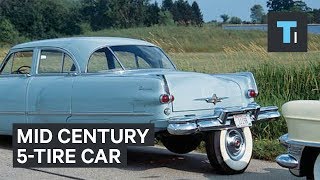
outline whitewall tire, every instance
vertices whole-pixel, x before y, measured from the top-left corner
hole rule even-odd
[[[314,180],[320,180],[320,154],[319,154],[315,162],[314,167],[313,174],[314,172]]]
[[[252,155],[253,143],[252,139],[252,135],[249,126],[241,129],[233,129],[211,132],[207,133],[206,144],[207,155],[211,165],[216,169],[218,173],[223,174],[236,174],[243,173],[247,168],[250,162]]]

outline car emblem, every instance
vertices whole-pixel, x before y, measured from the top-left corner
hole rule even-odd
[[[220,102],[222,102],[222,100],[229,98],[227,97],[223,97],[219,98],[216,94],[213,94],[212,97],[208,98],[195,99],[195,100],[200,101],[206,101],[208,103],[213,103],[215,105]]]

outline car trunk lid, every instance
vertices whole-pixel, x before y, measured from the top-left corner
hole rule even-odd
[[[235,82],[234,81],[212,76],[207,74],[195,73],[190,73],[181,72],[177,73],[164,74],[166,79],[171,93],[175,98],[174,102],[172,103],[173,107],[173,111],[185,111],[208,110],[213,109],[217,107],[236,106],[244,106],[242,89],[241,89],[240,85]],[[217,102],[220,100],[222,102]]]

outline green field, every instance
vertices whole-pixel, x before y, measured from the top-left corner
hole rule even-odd
[[[276,105],[280,107],[287,101],[301,99],[314,99],[319,100],[320,68],[320,36],[314,35],[309,35],[309,53],[268,53],[266,49],[267,47],[267,35],[265,32],[251,31],[231,31],[223,30],[219,27],[207,25],[201,28],[193,27],[160,26],[147,28],[117,29],[106,30],[95,32],[87,32],[83,36],[112,36],[129,37],[143,39],[156,44],[163,48],[177,65],[180,70],[193,71],[209,73],[220,73],[246,71],[250,71],[254,73],[259,89],[260,95],[256,100],[263,105]],[[279,121],[259,124],[253,128],[253,132],[255,139],[254,157],[264,159],[271,160],[285,149],[278,144],[277,138],[287,131],[285,122],[282,117]],[[6,50],[0,51],[0,56],[4,56]]]

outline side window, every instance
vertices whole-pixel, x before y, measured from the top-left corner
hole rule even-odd
[[[135,54],[131,52],[121,51],[113,51],[120,60],[123,65],[128,69],[146,69],[151,68],[149,64],[146,61],[146,60]]]
[[[144,69],[146,69],[151,68],[149,64],[142,58],[141,57],[137,57],[136,60],[137,68]]]
[[[121,51],[115,51],[116,56],[120,59],[122,64],[128,69],[134,69],[138,66],[136,66],[135,55],[133,53]]]
[[[94,52],[91,56],[89,60],[88,68],[88,72],[93,73],[99,72],[104,70],[108,69],[107,64],[106,65],[107,61],[107,60],[104,52],[102,52],[96,51],[98,52]]]
[[[6,75],[11,74],[13,61],[14,54],[11,54],[6,61],[7,61],[3,69],[1,74]]]
[[[76,71],[76,67],[72,59],[69,55],[65,54],[64,53],[63,62],[63,71],[62,71],[63,73],[74,72]]]
[[[94,52],[90,57],[87,69],[88,74],[89,73],[95,73],[107,71],[117,69],[122,69],[120,64],[119,63],[113,55],[108,48],[103,48]]]
[[[75,66],[71,57],[63,52],[55,50],[42,50],[41,53],[39,62],[38,73],[66,73],[76,71],[76,70]]]
[[[19,52],[16,52],[10,55],[6,61],[2,70],[1,74],[30,74],[32,63],[32,61],[33,51],[23,51]]]

